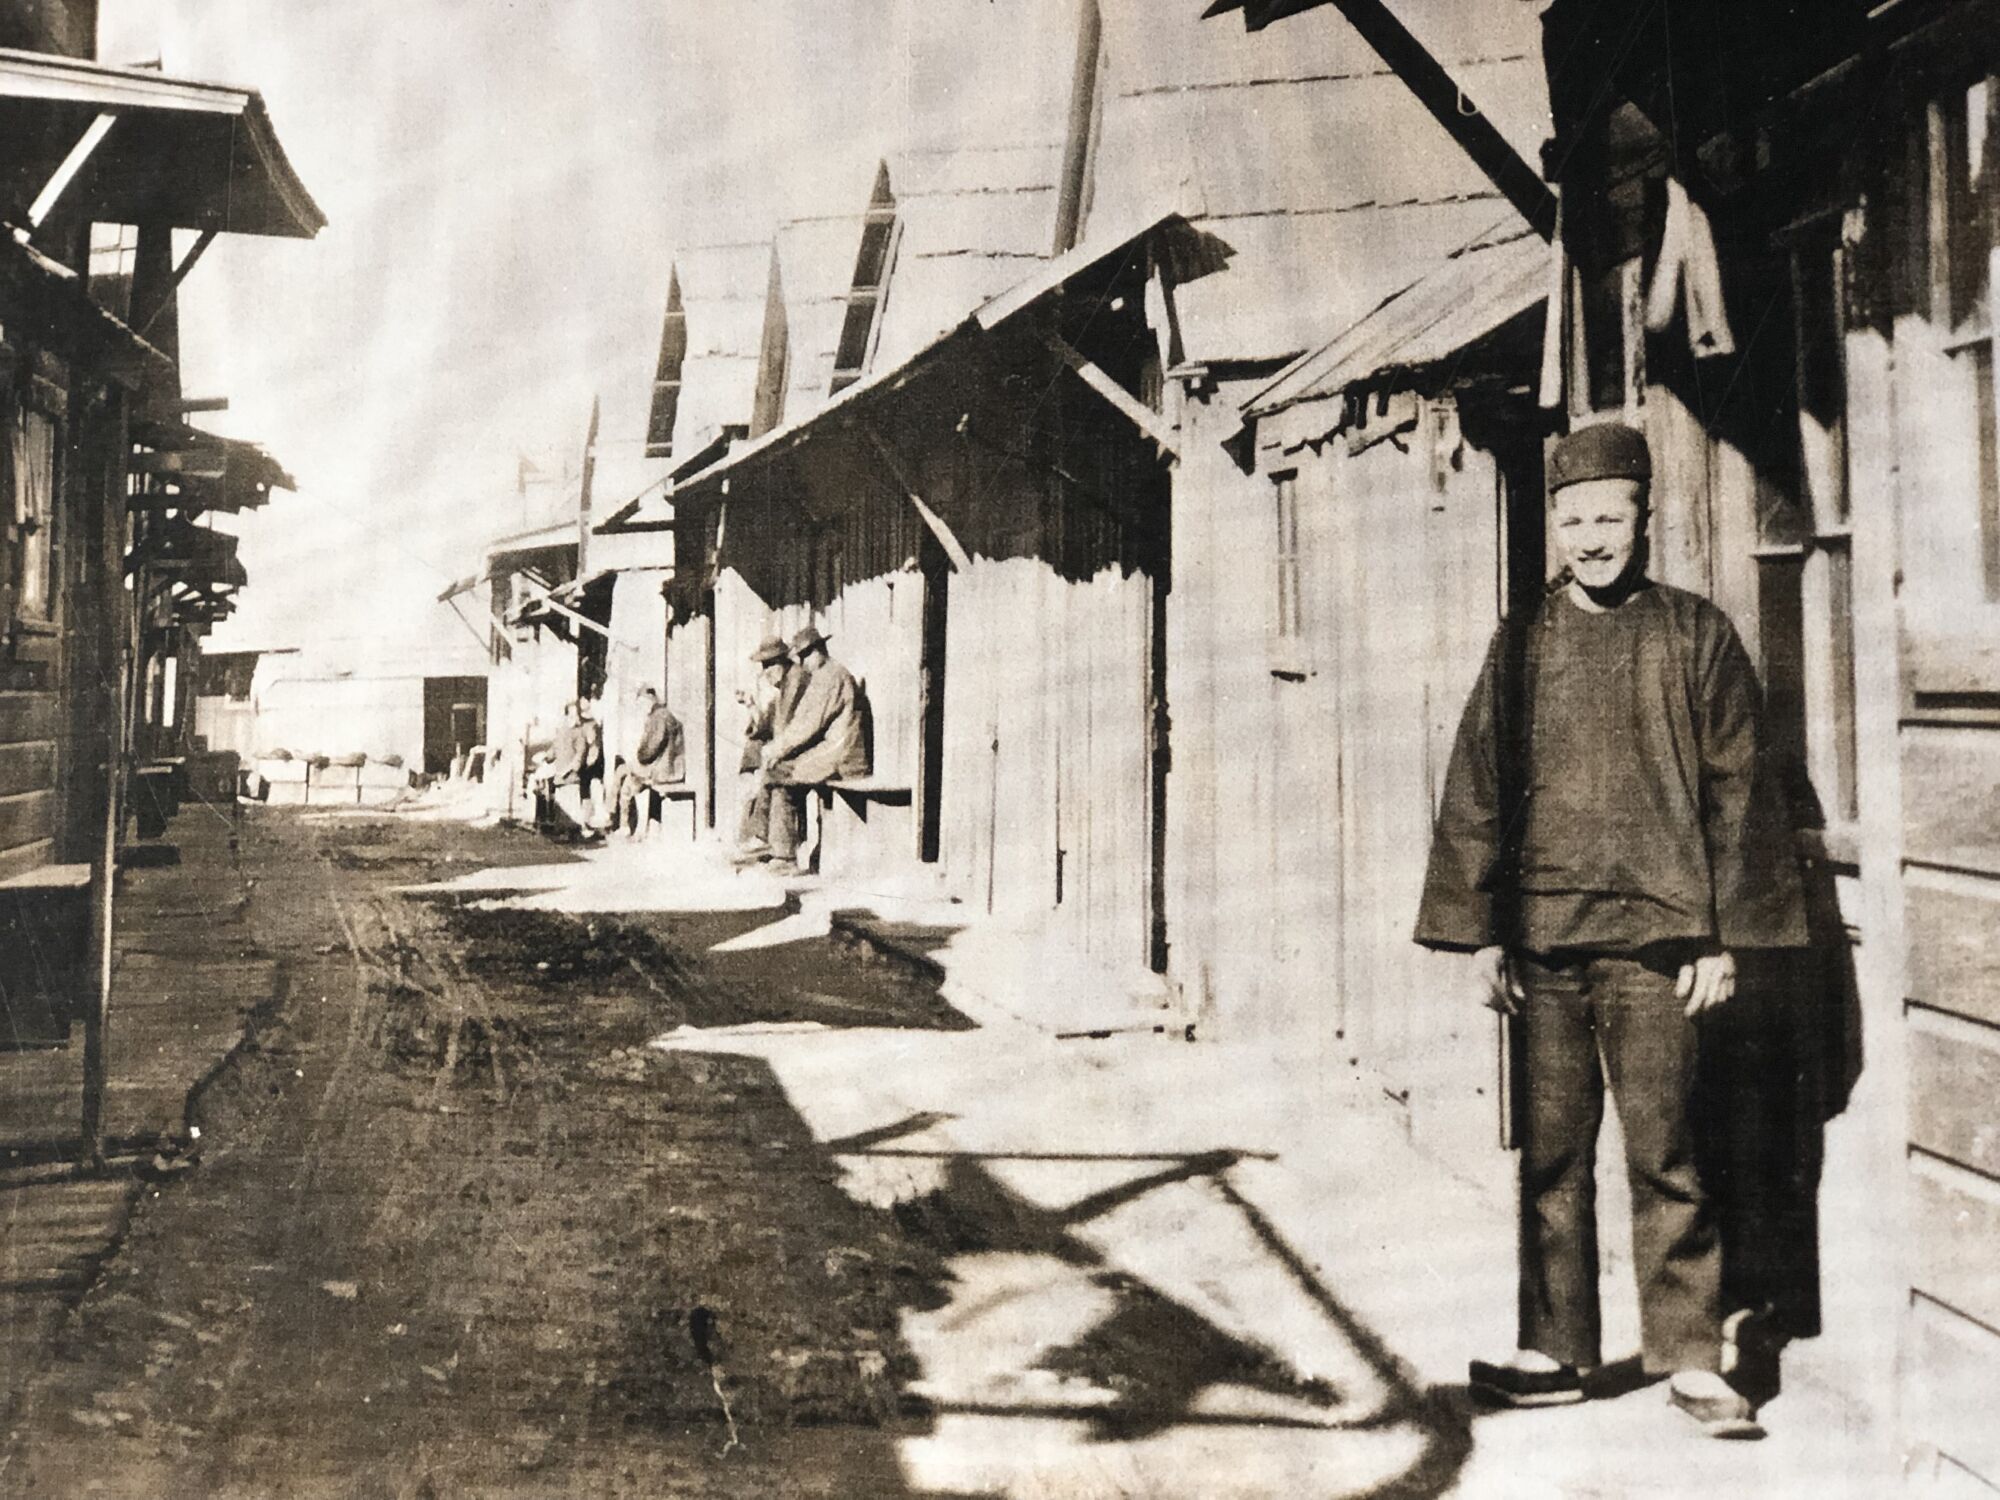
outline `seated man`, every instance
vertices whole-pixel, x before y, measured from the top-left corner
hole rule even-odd
[[[587,815],[594,790],[603,777],[602,729],[585,700],[577,700],[564,704],[563,724],[550,748],[541,756],[532,776],[539,790],[551,790],[575,783],[584,797]]]
[[[762,858],[769,850],[772,790],[763,773],[763,751],[788,718],[804,685],[804,674],[792,664],[787,647],[777,636],[767,636],[749,658],[760,670],[750,692],[737,692],[737,702],[748,711],[738,775],[749,778],[738,829],[739,860],[747,862]]]
[[[830,657],[825,636],[809,625],[795,635],[790,646],[802,681],[794,706],[762,754],[765,780],[779,792],[771,798],[770,863],[795,867],[803,827],[804,789],[831,781],[868,776],[871,766],[865,738],[859,685],[845,667]]]
[[[684,731],[678,719],[660,702],[657,692],[649,686],[640,687],[634,697],[645,713],[642,732],[631,763],[621,767],[616,790],[616,827],[626,838],[644,837],[648,824],[649,809],[637,804],[640,794],[685,783]]]

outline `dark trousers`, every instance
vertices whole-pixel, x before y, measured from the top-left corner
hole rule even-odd
[[[1522,1119],[1519,1345],[1579,1367],[1602,1363],[1594,1167],[1607,1081],[1624,1131],[1633,1206],[1633,1252],[1641,1312],[1643,1361],[1648,1372],[1717,1368],[1720,1355],[1720,1249],[1712,1209],[1698,1174],[1689,1107],[1696,1086],[1697,1030],[1674,991],[1681,954],[1668,952],[1640,957],[1599,954],[1519,955],[1516,970],[1526,993],[1518,1018],[1528,1092]]]
[[[768,843],[772,855],[783,860],[794,860],[804,836],[806,788],[779,783],[771,783],[766,787],[769,800]]]

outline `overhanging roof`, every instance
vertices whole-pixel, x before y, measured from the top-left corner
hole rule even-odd
[[[1087,242],[1046,263],[1038,273],[979,306],[973,313],[897,365],[878,370],[840,392],[811,414],[731,450],[725,458],[687,479],[673,493],[698,492],[715,487],[733,475],[834,427],[857,409],[906,384],[960,346],[968,346],[1056,296],[1073,281],[1148,246],[1164,265],[1169,281],[1179,285],[1225,268],[1231,250],[1219,239],[1193,225],[1177,213],[1157,217],[1134,232]]]
[[[135,391],[155,379],[172,376],[174,362],[89,296],[81,276],[0,228],[0,323],[23,326],[67,355]]]
[[[1244,404],[1246,417],[1262,418],[1300,404],[1338,396],[1351,386],[1398,371],[1416,371],[1445,364],[1471,345],[1542,303],[1548,291],[1552,250],[1539,236],[1523,227],[1507,240],[1466,250],[1391,297],[1323,347],[1300,358]]]
[[[113,114],[115,122],[71,191],[87,199],[92,219],[106,223],[151,224],[310,239],[327,221],[287,160],[262,100],[255,90],[169,77],[158,72],[0,48],[0,139],[6,139],[14,210],[25,206],[99,114]]]
[[[156,477],[153,482],[191,509],[234,513],[267,505],[274,489],[296,491],[296,480],[259,445],[211,433],[177,420],[157,421],[142,420],[133,422],[132,438],[153,452],[135,461],[135,468]]]

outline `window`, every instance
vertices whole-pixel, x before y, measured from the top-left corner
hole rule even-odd
[[[890,185],[887,165],[881,164],[864,219],[862,237],[837,348],[830,392],[836,392],[858,381],[866,371],[873,355],[899,233],[896,204]]]
[[[1994,374],[1995,224],[2000,221],[2000,82],[1989,78],[1931,105],[1924,126],[1927,167],[1925,184],[1929,322],[1942,337],[1950,365],[1946,388],[1938,393],[1975,464],[1969,475],[1974,511],[1957,515],[1958,534],[1976,536],[1977,544],[1964,559],[1971,573],[1948,591],[1977,603],[2000,603],[2000,407],[1996,407]]]
[[[9,431],[13,507],[9,521],[12,589],[17,617],[45,621],[51,618],[53,598],[52,540],[56,482],[57,424],[52,417],[27,405],[17,406]]]
[[[1301,584],[1297,483],[1296,471],[1274,475],[1274,509],[1276,525],[1274,560],[1275,605],[1273,634],[1281,642],[1298,642],[1303,634],[1304,615]]]
[[[130,320],[132,282],[137,253],[138,233],[131,225],[95,223],[91,226],[88,268],[90,294],[118,318]]]
[[[647,431],[645,453],[648,458],[671,457],[673,450],[674,431],[688,340],[683,300],[676,269],[671,275]]]

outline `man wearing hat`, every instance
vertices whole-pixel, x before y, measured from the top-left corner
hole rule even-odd
[[[660,700],[658,692],[649,685],[641,685],[634,694],[634,702],[643,714],[641,733],[631,761],[620,771],[615,794],[615,827],[624,837],[644,839],[650,826],[648,805],[640,796],[685,783],[685,738],[682,724]]]
[[[826,638],[810,624],[795,634],[789,645],[801,683],[795,702],[762,751],[764,779],[783,792],[772,800],[770,861],[795,866],[803,821],[804,788],[839,779],[868,776],[871,763],[863,724],[861,690],[852,675],[829,655]]]
[[[1601,1352],[1593,1165],[1607,1084],[1625,1133],[1645,1371],[1669,1379],[1669,1398],[1716,1436],[1754,1433],[1753,1409],[1722,1377],[1720,1251],[1711,1196],[1695,1165],[1689,1106],[1704,1018],[1733,998],[1738,951],[1798,947],[1807,942],[1799,869],[1759,728],[1760,694],[1753,667],[1729,619],[1707,600],[1645,577],[1651,461],[1644,435],[1618,422],[1583,428],[1557,442],[1550,457],[1550,537],[1565,566],[1539,604],[1502,622],[1463,715],[1435,825],[1415,940],[1434,949],[1470,952],[1479,999],[1511,1018],[1526,1092],[1519,1105],[1521,1216],[1517,1354],[1502,1363],[1473,1362],[1474,1391],[1510,1406],[1580,1401]]]
[[[739,822],[738,841],[743,860],[759,859],[769,852],[772,811],[771,788],[762,775],[763,750],[795,707],[806,680],[802,671],[792,665],[788,648],[776,635],[766,636],[749,658],[759,670],[751,691],[736,693],[738,702],[748,713],[738,774],[754,776]]]

